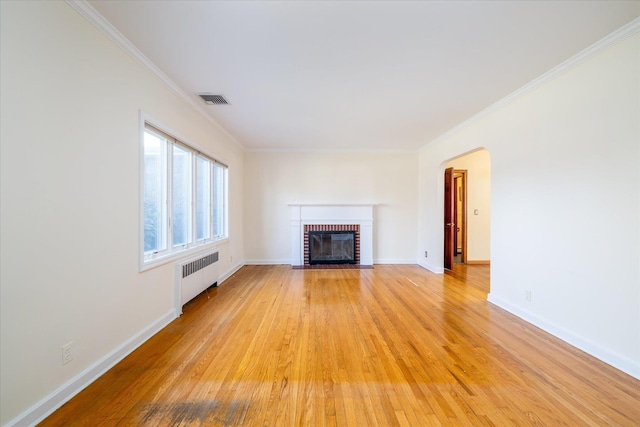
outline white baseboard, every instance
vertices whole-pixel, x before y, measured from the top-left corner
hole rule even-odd
[[[86,369],[7,424],[5,427],[24,426],[34,426],[43,420],[61,406],[101,376],[176,318],[174,309],[172,309],[135,336],[130,339]]]
[[[240,263],[235,266],[234,266],[221,276],[218,282],[218,286],[228,279],[245,265],[245,263]]]
[[[415,259],[374,259],[373,262],[375,264],[379,264],[383,265],[385,264],[389,265],[394,264],[403,264],[401,265],[411,264],[415,265],[416,263]]]
[[[273,260],[246,260],[244,265],[279,265],[284,264],[289,265],[293,265],[293,261],[290,259],[283,259],[279,260],[275,259]],[[413,259],[375,259],[372,264],[416,264],[416,261]],[[363,263],[362,263],[362,265],[372,265]]]
[[[501,298],[489,293],[487,299],[491,303],[528,322],[538,327],[573,346],[608,364],[619,370],[628,374],[637,379],[640,379],[640,363],[629,359],[626,357],[611,351],[591,341],[566,330],[531,313],[516,306]]]
[[[439,274],[444,274],[444,268],[442,267],[436,267],[430,264],[423,262],[419,261],[415,262],[420,266],[434,273]]]
[[[292,265],[292,260],[290,259],[266,259],[261,260],[245,260],[244,264],[247,265],[280,265],[284,264],[288,265]]]

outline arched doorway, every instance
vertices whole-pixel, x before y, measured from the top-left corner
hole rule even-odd
[[[444,220],[445,236],[443,244],[444,249],[444,267],[450,270],[455,263],[473,265],[490,265],[490,203],[491,173],[489,152],[484,148],[465,154],[445,162],[445,179],[444,198],[445,213]]]

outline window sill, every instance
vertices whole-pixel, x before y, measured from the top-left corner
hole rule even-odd
[[[202,244],[177,252],[171,253],[153,258],[145,259],[141,259],[139,268],[139,272],[143,272],[179,259],[183,259],[202,252],[206,252],[215,249],[224,244],[228,243],[229,239],[228,237]]]

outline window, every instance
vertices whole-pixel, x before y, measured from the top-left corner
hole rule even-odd
[[[211,161],[201,156],[197,156],[197,168],[196,183],[197,193],[196,198],[197,240],[202,241],[211,238],[212,222],[210,219],[213,211],[212,206],[212,193],[213,185],[212,180]]]
[[[156,260],[173,259],[172,255],[227,237],[227,205],[228,167],[145,123],[143,143],[143,167],[142,180],[143,204],[142,209],[143,237],[143,263],[150,263]]]
[[[191,209],[192,181],[192,156],[189,150],[181,147],[177,144],[173,144],[172,149],[172,178],[172,225],[173,237],[172,242],[174,247],[183,247],[191,241],[192,215]]]

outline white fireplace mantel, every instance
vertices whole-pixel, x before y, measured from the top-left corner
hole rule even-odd
[[[296,266],[304,265],[304,226],[311,224],[358,224],[360,228],[360,265],[373,265],[373,210],[374,204],[296,204],[290,203],[291,221],[291,242],[292,248],[291,265]]]

